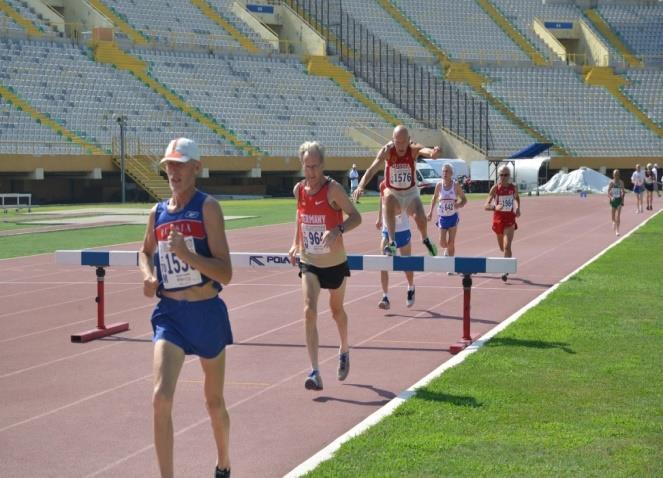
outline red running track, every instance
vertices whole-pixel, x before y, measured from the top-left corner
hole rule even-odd
[[[303,384],[309,361],[305,350],[301,290],[296,271],[236,269],[232,283],[221,293],[229,308],[236,343],[228,349],[226,397],[232,418],[231,453],[234,478],[282,476],[448,359],[448,347],[461,336],[462,298],[461,277],[427,273],[416,274],[416,305],[406,309],[404,275],[392,274],[391,311],[381,311],[376,307],[380,297],[378,272],[352,271],[346,301],[350,324],[352,370],[346,382],[335,381],[338,338],[322,292],[320,307],[321,370],[326,388],[321,392],[306,391]],[[0,261],[0,477],[159,476],[152,441],[151,407],[152,351],[149,317],[154,302],[143,297],[138,270],[109,269],[106,280],[107,322],[130,321],[130,332],[84,344],[72,344],[68,336],[94,327],[96,321],[94,268],[56,267],[52,254]],[[497,276],[475,276],[472,300],[472,333],[486,332],[614,241],[605,197],[523,197],[523,213],[513,246],[519,270],[505,285]],[[179,383],[174,408],[176,473],[183,477],[206,477],[212,474],[216,452],[202,398],[201,371],[196,358],[187,358]],[[457,243],[458,256],[499,256],[490,226],[491,214],[481,210],[478,200],[462,210]],[[293,224],[228,231],[232,251],[286,251],[292,239]],[[362,227],[345,235],[346,248],[354,254],[376,254],[379,240],[374,225],[376,213],[366,213]],[[650,215],[636,215],[630,207],[623,210],[622,233],[627,232]],[[425,253],[415,232],[415,254]],[[116,249],[137,249],[137,244],[124,244]],[[438,234],[431,224],[431,236]]]

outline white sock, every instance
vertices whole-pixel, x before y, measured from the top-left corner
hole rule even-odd
[[[414,285],[408,285],[408,291],[413,291],[415,289]]]

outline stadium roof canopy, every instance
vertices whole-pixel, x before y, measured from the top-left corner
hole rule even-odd
[[[537,156],[551,147],[552,147],[552,143],[540,143],[536,142],[525,148],[511,155],[508,159],[517,159],[532,158]]]

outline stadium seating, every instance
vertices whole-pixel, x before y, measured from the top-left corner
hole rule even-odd
[[[602,88],[586,86],[572,69],[564,68],[516,67],[486,67],[481,72],[495,81],[487,85],[487,90],[507,104],[515,114],[548,136],[554,143],[565,147],[577,155],[584,156],[656,155],[663,151],[663,140],[655,135],[619,104],[609,92]]]
[[[645,59],[645,63],[663,65],[663,4],[642,5],[632,4],[627,5],[607,4],[599,4],[598,12],[618,34],[622,40],[635,54],[653,58]]]
[[[63,137],[59,136],[51,129],[38,123],[26,113],[20,111],[0,97],[0,154],[60,155],[74,155],[85,154],[83,148],[78,145],[67,142]]]
[[[544,56],[554,60],[558,59],[539,36],[533,30],[534,19],[538,17],[541,21],[562,22],[573,22],[584,18],[582,10],[572,3],[558,3],[524,0],[491,0],[507,20],[541,52]],[[610,63],[620,65],[624,63],[621,55],[605,40],[604,45],[609,49]],[[591,22],[586,21],[587,26],[600,36]]]
[[[0,11],[0,35],[8,34],[12,34],[25,33],[22,27],[15,23],[13,19],[8,16],[2,11]]]
[[[521,61],[528,62],[529,58],[494,22],[475,1],[441,0],[392,0],[395,5],[434,43],[447,53],[450,58],[462,61],[477,60],[512,61]]]
[[[208,0],[208,3],[212,5],[220,15],[245,36],[251,40],[259,49],[269,50],[273,47],[266,42],[256,33],[242,20],[233,12],[232,7],[236,0]]]
[[[431,53],[419,43],[397,22],[379,5],[375,1],[357,0],[343,0],[342,7],[352,18],[365,26],[375,35],[391,47],[396,49],[407,57],[432,61],[433,57]]]
[[[225,143],[213,132],[187,117],[141,83],[128,73],[91,60],[89,50],[67,43],[40,41],[0,39],[3,60],[0,64],[0,82],[15,89],[17,94],[76,134],[110,151],[113,138],[118,136],[116,116],[122,114],[128,117],[127,134],[149,151],[158,155],[171,138],[179,136],[193,136],[200,143],[203,154],[214,155],[242,155],[232,145]]]
[[[35,12],[35,11],[25,0],[3,0],[9,5],[14,8],[17,12],[30,21],[35,24],[36,27],[43,32],[49,32],[55,34],[58,36],[63,36],[63,33],[61,32],[45,18]]]
[[[646,69],[642,70],[632,70],[627,73],[629,84],[623,88],[623,91],[656,123],[663,127],[663,71],[659,70]]]
[[[133,52],[151,64],[151,72],[160,81],[184,97],[187,101],[234,131],[239,136],[275,156],[291,156],[302,142],[315,139],[327,146],[328,154],[340,156],[366,155],[368,151],[353,141],[345,131],[354,124],[370,127],[390,127],[388,123],[348,95],[328,78],[307,75],[305,68],[296,57],[281,55],[273,57],[235,54],[213,56],[201,53],[163,52],[141,48]]]
[[[205,15],[189,1],[179,0],[104,0],[119,16],[132,26],[154,41],[171,45],[189,46],[193,45],[218,48],[239,49],[240,45],[222,28]]]

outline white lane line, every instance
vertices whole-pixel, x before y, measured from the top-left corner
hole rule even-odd
[[[611,244],[542,293],[502,322],[486,333],[468,347],[442,364],[426,376],[401,393],[384,406],[347,431],[321,450],[286,474],[283,478],[298,478],[313,470],[321,463],[331,458],[341,445],[354,437],[363,433],[386,417],[390,415],[400,406],[415,395],[417,389],[422,388],[441,375],[447,370],[463,362],[467,357],[483,347],[490,339],[516,321],[528,311],[539,304],[561,285],[587,266],[598,259],[611,249],[620,243],[647,223],[661,211],[659,211],[634,228],[618,240]]]

